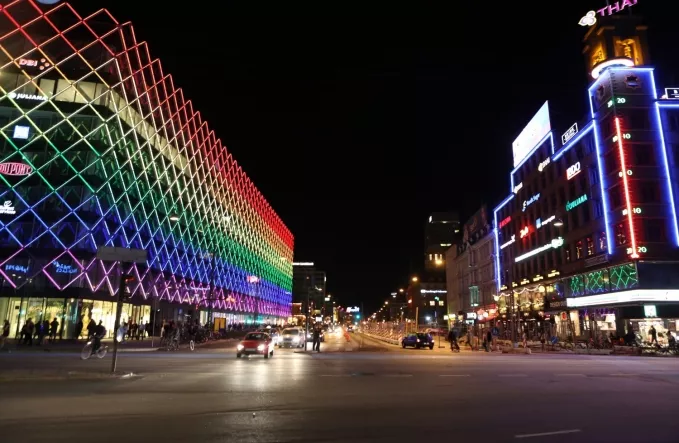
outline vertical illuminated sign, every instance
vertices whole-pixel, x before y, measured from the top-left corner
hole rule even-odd
[[[621,129],[620,117],[615,117],[616,136],[620,160],[621,170],[620,175],[622,175],[629,228],[631,245],[632,245],[631,254],[631,258],[639,258],[636,239],[633,216],[633,210],[631,202],[628,178],[628,176],[632,175],[632,171],[627,169],[625,158],[625,154],[623,142],[623,135]]]

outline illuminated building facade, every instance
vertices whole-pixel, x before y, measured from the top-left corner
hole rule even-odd
[[[631,329],[645,337],[651,324],[659,331],[676,330],[679,317],[679,235],[676,210],[677,178],[679,163],[679,103],[672,94],[673,88],[659,94],[646,48],[644,27],[634,16],[613,16],[597,20],[585,37],[585,53],[592,80],[587,92],[590,113],[584,118],[558,131],[552,129],[547,102],[513,144],[514,168],[510,175],[511,193],[494,211],[501,317],[506,321],[518,317],[519,332],[526,330],[531,334],[546,329],[553,335],[583,337],[623,334]]]
[[[61,337],[73,337],[77,321],[101,320],[112,333],[115,310],[114,299],[121,271],[120,264],[95,260],[96,249],[102,246],[139,248],[148,251],[147,264],[124,267],[121,272],[134,276],[123,311],[123,320],[159,326],[161,320],[208,322],[207,313],[211,311],[216,328],[234,322],[280,322],[291,314],[293,236],[183,93],[150,54],[146,44],[137,40],[131,24],[120,24],[104,10],[83,19],[66,2],[49,7],[29,0],[16,0],[0,8],[0,194],[0,320],[10,320],[13,336],[29,317],[35,322],[57,318]]]

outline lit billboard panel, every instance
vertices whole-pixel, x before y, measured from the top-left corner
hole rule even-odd
[[[512,144],[513,152],[513,161],[514,167],[517,167],[531,152],[542,139],[551,131],[551,127],[548,102],[547,100]]]

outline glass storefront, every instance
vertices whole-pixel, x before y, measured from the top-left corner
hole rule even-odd
[[[652,325],[656,330],[658,343],[663,346],[668,345],[668,334],[677,332],[679,324],[679,320],[675,319],[647,318],[642,319],[634,319],[630,320],[634,332],[640,334],[644,344],[650,344],[651,338],[649,331]]]

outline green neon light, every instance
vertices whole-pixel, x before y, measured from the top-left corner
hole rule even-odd
[[[575,200],[566,204],[566,211],[569,211],[573,209],[583,203],[587,201],[589,199],[588,198],[586,194],[581,196]]]

